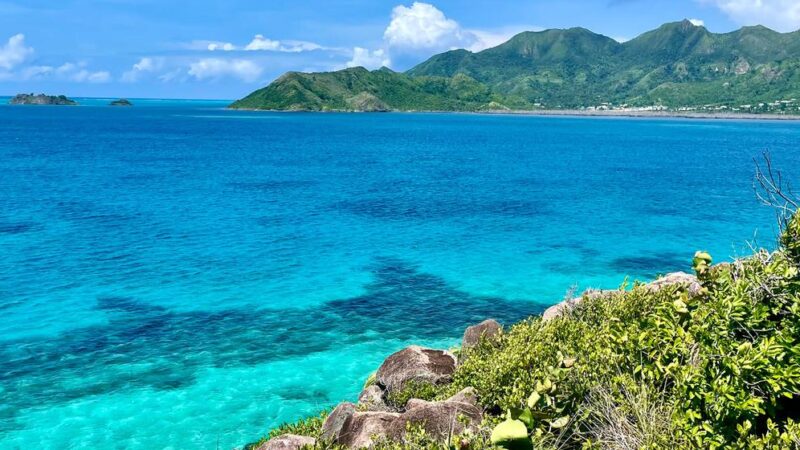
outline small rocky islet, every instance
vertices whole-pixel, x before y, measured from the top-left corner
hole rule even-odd
[[[63,95],[49,95],[41,93],[37,94],[29,93],[31,94],[18,94],[8,101],[10,105],[46,105],[69,106],[74,106],[79,104],[77,102]]]
[[[109,106],[130,107],[134,104],[128,100],[129,99],[122,99],[114,100],[109,103]]]

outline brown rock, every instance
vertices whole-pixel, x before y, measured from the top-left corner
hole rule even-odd
[[[411,346],[388,357],[377,371],[377,383],[385,388],[388,393],[400,391],[411,381],[439,384],[450,381],[456,365],[456,357],[447,351],[428,349],[416,346]]]
[[[494,339],[499,335],[502,330],[502,325],[495,320],[491,319],[483,321],[479,324],[468,327],[465,331],[462,340],[462,348],[467,349],[472,348],[480,342],[481,338],[490,339]]]
[[[256,450],[299,450],[305,448],[312,448],[316,445],[316,440],[310,437],[287,434],[272,439],[257,447]]]
[[[476,406],[478,405],[477,396],[477,391],[471,387],[467,387],[453,396],[446,401],[451,402],[463,403],[466,404]]]
[[[353,416],[356,411],[356,405],[348,402],[343,402],[338,405],[327,417],[322,426],[321,439],[327,442],[334,442],[338,440],[342,429],[346,421]]]
[[[477,405],[469,402],[477,401],[473,389],[467,389],[448,400],[441,402],[427,402],[415,399],[410,401],[405,412],[396,420],[392,424],[389,433],[390,438],[394,440],[402,440],[409,424],[422,427],[428,435],[436,439],[445,439],[451,436],[463,433],[467,428],[476,432],[482,421],[483,416],[482,411]]]
[[[404,407],[406,411],[419,407],[424,406],[426,406],[433,403],[425,400],[412,398],[408,401]]]
[[[383,390],[378,385],[371,385],[364,389],[360,394],[358,400],[358,407],[361,409],[365,409],[371,411],[392,411],[391,407],[385,403]]]
[[[388,433],[393,423],[400,415],[396,413],[380,412],[357,412],[346,420],[342,428],[336,443],[353,449],[359,449],[369,447],[376,440],[388,437]]]
[[[656,292],[667,287],[678,285],[685,285],[690,295],[695,295],[699,294],[702,288],[696,276],[681,272],[674,272],[666,275],[646,285],[646,288],[653,292]]]

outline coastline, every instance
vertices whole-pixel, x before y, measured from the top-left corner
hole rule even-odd
[[[321,111],[305,110],[242,108],[225,107],[226,110],[235,111],[283,113],[334,113],[357,114],[373,113],[382,114],[403,113],[493,115],[528,116],[557,117],[623,118],[666,119],[692,119],[715,120],[759,120],[782,121],[800,121],[800,115],[784,114],[723,113],[680,112],[662,111],[629,111],[617,110],[599,111],[577,110],[514,110],[490,111],[407,110],[397,110],[376,112],[372,111],[332,110]]]
[[[633,118],[660,118],[683,119],[741,120],[774,120],[795,121],[800,120],[800,115],[737,113],[713,113],[691,112],[653,111],[632,111],[618,110],[598,111],[576,110],[526,110],[520,111],[513,110],[509,111],[494,111],[476,112],[480,114],[503,115],[557,116],[578,117],[610,117]]]

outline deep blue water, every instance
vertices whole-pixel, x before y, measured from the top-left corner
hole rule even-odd
[[[134,108],[105,108],[103,100],[80,107],[0,107],[0,448],[121,448],[231,448],[255,439],[274,425],[356,397],[365,377],[390,353],[410,343],[443,346],[456,344],[465,325],[493,316],[508,322],[539,312],[573,288],[615,288],[627,277],[642,279],[673,270],[688,270],[692,253],[702,247],[722,260],[748,253],[748,243],[771,247],[774,241],[774,213],[756,202],[752,189],[753,159],[768,148],[779,167],[800,168],[800,123],[771,122],[601,119],[421,114],[286,114],[225,111],[218,102],[138,102]]]

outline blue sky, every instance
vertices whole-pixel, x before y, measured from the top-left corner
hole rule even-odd
[[[287,70],[324,71],[359,65],[373,69],[384,65],[403,71],[433,54],[453,48],[465,48],[475,51],[497,45],[519,31],[581,26],[620,40],[630,39],[661,24],[686,18],[696,20],[715,32],[727,32],[745,25],[762,24],[784,32],[800,28],[800,0],[431,0],[426,2],[370,0],[191,0],[0,0],[0,96],[26,92],[64,93],[73,96],[185,98],[237,98],[265,85]]]

